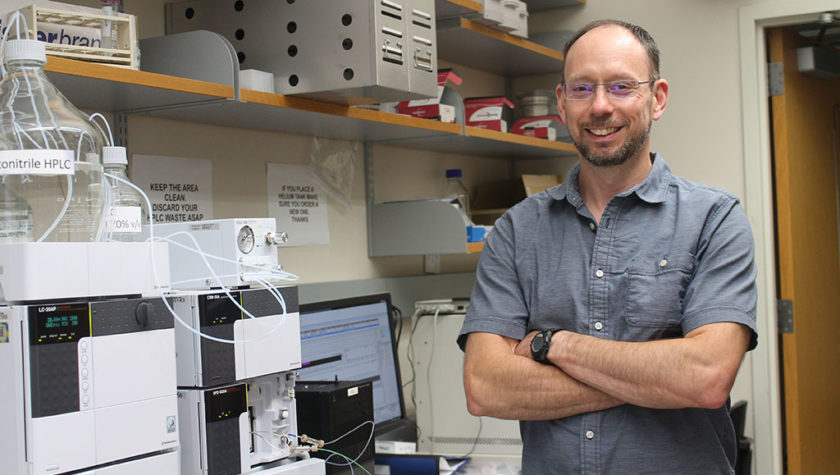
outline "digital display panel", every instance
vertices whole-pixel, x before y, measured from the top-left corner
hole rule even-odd
[[[243,384],[233,386],[205,391],[205,414],[207,422],[212,422],[235,418],[247,410],[247,396],[245,384]]]
[[[201,326],[210,326],[230,324],[242,318],[242,310],[224,293],[203,295],[199,297],[200,303],[202,307],[201,318]],[[240,292],[230,292],[231,296],[241,305],[241,297]]]
[[[44,325],[47,330],[61,330],[78,326],[79,321],[79,317],[76,313],[71,315],[64,315],[48,316],[44,321]]]
[[[71,342],[90,335],[89,305],[85,303],[77,304],[51,305],[32,306],[29,310],[30,322],[30,336],[33,344],[43,344]]]

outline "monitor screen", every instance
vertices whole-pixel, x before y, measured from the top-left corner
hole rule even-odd
[[[300,305],[300,322],[302,367],[299,371],[301,381],[366,380],[372,380],[375,430],[377,435],[390,430],[404,422],[405,414],[395,337],[391,322],[390,294],[379,294],[306,304]]]

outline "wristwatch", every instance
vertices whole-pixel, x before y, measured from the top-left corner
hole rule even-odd
[[[552,335],[558,330],[550,329],[548,330],[542,330],[535,335],[531,341],[530,346],[532,357],[535,361],[545,364],[551,364],[547,359],[547,354],[549,350]]]

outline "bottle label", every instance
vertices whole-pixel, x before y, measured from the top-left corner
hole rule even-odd
[[[31,232],[32,224],[31,219],[7,219],[7,216],[3,216],[2,226],[0,226],[0,243],[25,242],[31,240]]]
[[[74,165],[74,152],[70,150],[42,149],[40,150],[16,150],[0,151],[0,175],[73,175],[75,170]]]
[[[142,225],[141,208],[137,206],[116,206],[110,208],[109,215],[106,224],[106,228],[107,232],[116,233],[140,233]]]

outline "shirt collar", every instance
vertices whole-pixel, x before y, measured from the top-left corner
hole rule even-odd
[[[659,153],[655,153],[651,170],[645,180],[616,196],[623,197],[634,193],[641,199],[650,203],[660,203],[665,201],[668,186],[673,176],[670,169],[664,159]],[[559,186],[547,190],[549,196],[557,200],[566,200],[575,207],[583,206],[583,200],[580,195],[578,183],[580,169],[580,165],[576,164],[569,172],[566,180]]]

